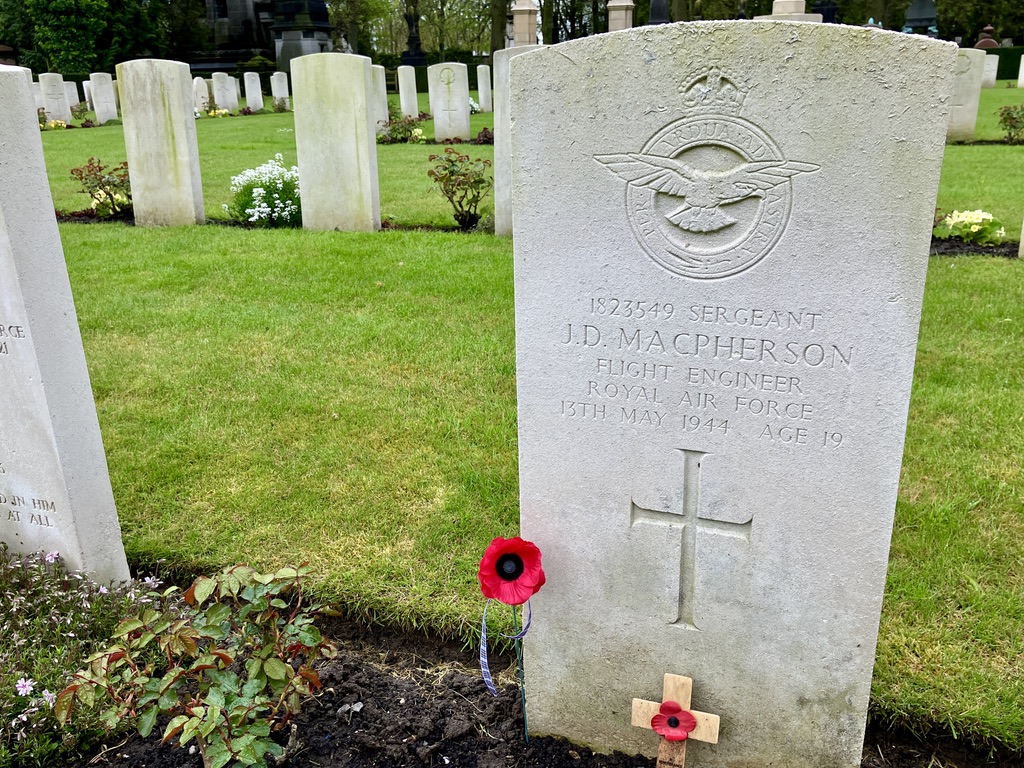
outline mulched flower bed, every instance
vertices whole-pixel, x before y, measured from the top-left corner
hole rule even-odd
[[[933,237],[931,241],[930,254],[947,256],[978,255],[998,256],[1008,258],[1018,258],[1019,242],[1006,242],[992,246],[986,246],[965,242],[959,238],[938,239]]]
[[[533,738],[524,745],[518,694],[513,686],[503,686],[497,699],[488,694],[474,665],[474,653],[421,636],[378,633],[339,621],[323,629],[340,642],[341,656],[320,672],[326,688],[316,701],[309,701],[296,721],[300,751],[281,763],[281,768],[588,768],[653,768],[655,761],[639,756],[593,754],[590,750],[557,739]],[[948,737],[923,742],[908,734],[871,727],[865,747],[862,768],[1019,768],[1024,762],[1023,755],[973,750]],[[158,735],[145,740],[136,736],[70,768],[105,766],[112,768],[203,768],[199,754],[170,745],[160,745]],[[494,668],[505,669],[510,659],[494,659]],[[688,763],[700,768],[696,750]]]

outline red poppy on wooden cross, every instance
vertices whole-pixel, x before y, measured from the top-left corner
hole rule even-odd
[[[658,768],[684,768],[687,741],[692,739],[717,744],[720,719],[718,715],[689,710],[693,684],[691,678],[666,673],[663,685],[663,701],[659,703],[633,698],[631,722],[633,726],[656,730],[661,736],[657,761]]]

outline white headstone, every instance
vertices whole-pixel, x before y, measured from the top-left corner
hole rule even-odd
[[[31,92],[33,96],[34,102],[37,110],[45,108],[45,103],[42,94],[40,82],[33,82],[31,85]]]
[[[259,73],[247,72],[244,76],[245,94],[246,106],[254,112],[261,111],[264,107],[262,90]]]
[[[111,75],[104,73],[91,73],[90,79],[96,122],[101,125],[105,123],[118,118],[118,114],[115,87]]]
[[[80,101],[78,90],[76,83],[65,80],[64,85],[68,101],[69,107],[78,105]]]
[[[489,65],[477,65],[477,76],[479,104],[481,113],[489,113],[493,111],[493,107],[491,81],[491,70]]]
[[[385,67],[378,65],[372,65],[370,73],[371,81],[371,87],[369,98],[375,130],[378,134],[386,131],[389,120],[389,111]]]
[[[169,226],[203,223],[205,218],[194,113],[194,94],[189,65],[175,61],[144,59],[117,64],[117,73],[122,94],[122,118],[136,224],[140,226]]]
[[[657,738],[629,723],[632,697],[659,702],[665,672],[694,678],[694,707],[723,718],[719,744],[691,744],[693,766],[839,768],[859,767],[884,584],[956,48],[952,44],[877,30],[821,24],[738,21],[653,26],[572,41],[512,60],[514,231],[521,530],[542,551],[547,583],[533,600],[533,626],[525,641],[529,724],[534,734],[558,734],[602,749],[653,752]],[[835,67],[835,61],[886,62],[884,78],[873,67]]]
[[[210,96],[210,92],[206,80],[201,77],[193,77],[194,108],[202,112],[207,112],[209,108]]]
[[[1024,56],[1022,56],[1019,68],[1017,86],[1018,90],[1024,88]]]
[[[93,110],[93,105],[91,93],[91,82],[87,80],[81,83],[84,100],[88,109]]]
[[[46,116],[48,120],[59,120],[69,124],[72,119],[67,95],[62,76],[56,73],[44,73],[39,75],[39,82]]]
[[[129,576],[83,349],[46,172],[37,121],[32,114],[33,98],[22,73],[14,67],[0,67],[0,159],[0,178],[17,180],[17,184],[0,184],[0,384],[5,395],[0,402],[0,540],[20,552],[58,551],[70,569],[87,571],[100,582],[125,581]]]
[[[525,53],[541,48],[543,46],[519,46],[495,51],[493,55],[494,67],[494,151],[493,182],[495,235],[511,236],[513,230],[511,160],[511,132],[509,63],[511,59]]]
[[[430,108],[434,123],[435,140],[439,142],[454,138],[471,139],[468,76],[467,65],[460,63],[441,63],[428,67],[428,89]]]
[[[772,15],[754,16],[755,20],[794,21],[821,23],[824,15],[815,13],[806,13],[806,0],[773,0]]]
[[[380,228],[380,211],[376,143],[371,106],[368,102],[371,59],[349,54],[323,53],[297,57],[290,61],[294,102],[295,135],[302,200],[303,228],[319,230],[372,231]]]
[[[958,52],[955,67],[954,89],[951,101],[952,108],[947,129],[947,142],[973,141],[979,107],[984,65],[987,57],[983,50],[962,47]]]
[[[120,90],[116,79],[112,78],[112,85],[114,93],[115,103],[116,110],[117,109],[119,113],[121,108],[120,99]]]
[[[982,88],[991,88],[996,87],[997,81],[997,75],[999,64],[999,56],[995,54],[986,54],[984,62],[983,71]]]
[[[217,72],[213,74],[213,92],[214,100],[219,109],[226,109],[232,113],[237,112],[239,103],[238,97],[232,77],[226,73]]]
[[[397,73],[400,107],[403,117],[419,117],[419,111],[415,67],[404,65],[398,67]]]
[[[287,73],[283,72],[275,72],[271,77],[271,89],[272,97],[275,101],[279,100],[283,100],[285,109],[290,109],[290,103],[288,79]]]
[[[242,98],[242,92],[241,83],[238,77],[232,76],[231,78],[235,89],[236,101],[240,102]]]

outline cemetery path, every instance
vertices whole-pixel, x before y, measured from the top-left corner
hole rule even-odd
[[[503,686],[497,699],[488,694],[475,667],[475,653],[420,636],[383,634],[339,622],[323,629],[341,645],[340,658],[321,669],[324,690],[314,703],[309,701],[296,721],[300,750],[278,768],[560,768],[654,768],[655,761],[640,756],[600,755],[556,739],[532,738],[529,745],[523,744],[518,694],[514,686]],[[868,735],[861,768],[1019,768],[1022,758],[967,751],[953,742],[920,742],[906,735],[871,730]],[[109,768],[203,768],[200,756],[171,745],[160,745],[158,735],[145,740],[135,735],[129,741],[70,768],[105,766]],[[491,659],[496,670],[508,666],[509,659]],[[700,768],[696,753],[687,764]]]

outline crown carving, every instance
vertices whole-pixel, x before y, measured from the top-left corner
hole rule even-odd
[[[682,96],[684,111],[696,114],[707,113],[739,115],[748,89],[725,74],[715,66],[703,73],[688,78],[680,85],[678,90]]]

